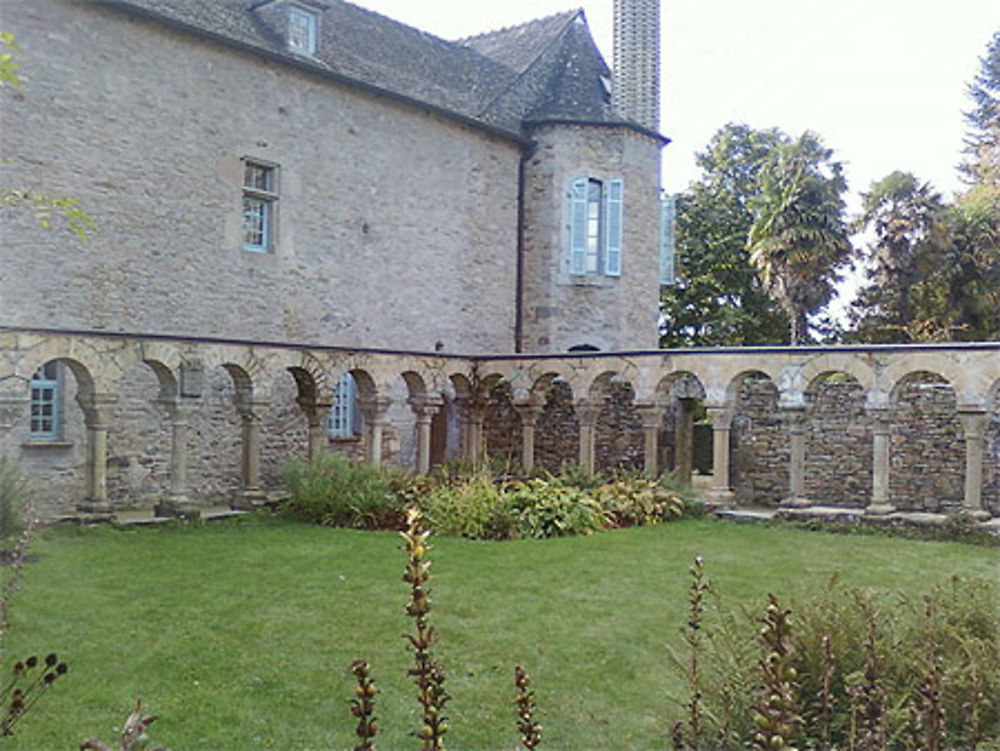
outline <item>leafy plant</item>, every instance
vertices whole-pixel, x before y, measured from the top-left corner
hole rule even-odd
[[[510,492],[510,501],[517,514],[519,534],[524,537],[543,538],[582,534],[590,534],[608,526],[608,518],[598,502],[578,488],[566,484],[555,478],[549,480],[534,478],[514,487]]]
[[[417,501],[426,518],[428,525],[438,533],[482,539],[508,539],[516,534],[517,522],[513,507],[503,488],[497,485],[488,473],[481,470],[456,482],[438,485]]]
[[[647,479],[634,475],[623,475],[612,481],[598,487],[594,492],[594,497],[614,525],[618,527],[649,526],[680,517],[684,511],[684,504],[680,495],[657,481]]]
[[[283,513],[292,519],[325,525],[364,529],[382,529],[398,527],[404,515],[405,504],[395,489],[398,472],[379,466],[355,462],[337,454],[325,454],[308,461],[297,458],[290,459],[282,468],[282,475],[291,497],[283,507]]]

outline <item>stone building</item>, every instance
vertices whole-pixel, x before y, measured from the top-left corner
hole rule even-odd
[[[0,243],[0,453],[18,458],[35,483],[42,513],[51,516],[157,505],[171,514],[216,501],[251,506],[280,485],[280,467],[288,457],[334,450],[423,470],[447,457],[505,456],[527,468],[575,460],[589,469],[624,466],[691,477],[694,414],[703,414],[711,436],[712,496],[720,501],[839,505],[873,514],[959,510],[1000,517],[1000,344],[656,351],[661,245],[660,151],[667,141],[658,132],[658,0],[615,0],[615,72],[599,55],[580,10],[457,41],[448,42],[339,0],[5,0],[0,7],[0,27],[16,34],[22,89],[0,88],[0,184],[35,193],[76,197],[98,226],[90,240],[40,226],[30,211],[3,209]]]

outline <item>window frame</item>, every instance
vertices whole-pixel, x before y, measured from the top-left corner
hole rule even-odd
[[[315,55],[317,47],[319,18],[317,14],[298,5],[289,5],[288,10],[286,43],[288,50],[292,53],[311,57]],[[293,30],[297,20],[305,21],[306,35],[306,44],[305,49],[294,42]]]
[[[571,180],[569,194],[569,275],[580,278],[611,277],[621,277],[623,242],[624,206],[624,182],[622,178],[599,179],[593,176],[578,176]]]
[[[33,442],[56,442],[62,440],[63,430],[63,387],[58,361],[49,361],[38,368],[29,381],[29,440]]]
[[[272,252],[275,246],[276,228],[276,208],[279,197],[278,188],[279,169],[277,164],[251,157],[243,157],[241,161],[243,169],[241,214],[243,219],[241,228],[243,249],[251,252],[266,253]],[[263,187],[250,178],[251,170],[258,170],[266,179]],[[259,210],[254,214],[257,218],[251,227],[251,206],[256,206]],[[256,242],[249,239],[253,235],[259,235],[260,241]]]
[[[361,434],[361,423],[357,400],[358,391],[356,381],[350,372],[346,372],[339,379],[333,391],[330,410],[327,414],[326,431],[328,438],[332,440],[350,440],[355,439]]]

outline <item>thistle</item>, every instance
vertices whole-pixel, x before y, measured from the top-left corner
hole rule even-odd
[[[443,713],[444,707],[450,698],[444,689],[445,678],[442,666],[432,657],[431,648],[436,640],[437,633],[428,623],[428,616],[431,608],[430,591],[428,587],[430,562],[423,559],[430,546],[427,542],[430,532],[422,529],[420,512],[415,507],[407,510],[406,519],[407,529],[400,533],[404,541],[402,550],[408,554],[408,562],[403,578],[411,587],[411,597],[406,609],[407,614],[414,620],[416,633],[406,635],[413,649],[415,666],[407,672],[413,677],[418,688],[418,698],[423,711],[423,726],[413,734],[423,741],[422,751],[439,751],[444,748],[443,737],[447,731],[447,718]]]
[[[351,671],[357,681],[354,698],[351,703],[351,714],[358,719],[356,734],[361,741],[352,751],[377,751],[372,739],[379,731],[375,724],[374,709],[374,697],[378,692],[370,676],[370,664],[364,660],[355,660],[351,666]]]
[[[517,665],[515,669],[515,685],[517,690],[516,703],[518,722],[517,728],[521,736],[521,744],[530,751],[540,745],[542,727],[534,721],[534,693],[530,688],[531,682],[530,678],[521,666]]]

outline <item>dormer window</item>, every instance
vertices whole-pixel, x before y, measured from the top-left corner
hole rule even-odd
[[[294,53],[304,55],[314,55],[316,51],[317,31],[318,20],[316,14],[297,6],[288,6],[288,50]]]

